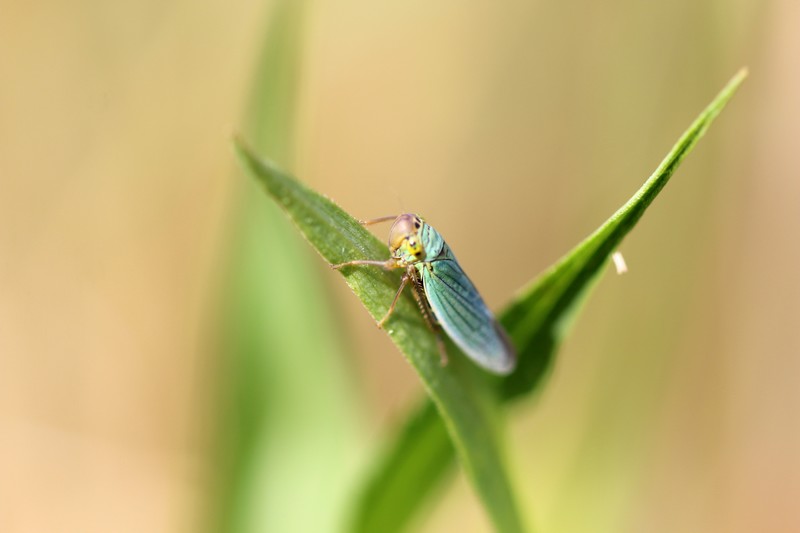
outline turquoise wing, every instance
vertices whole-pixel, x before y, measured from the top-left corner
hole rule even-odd
[[[428,301],[441,326],[454,342],[478,365],[491,372],[504,375],[513,371],[516,363],[516,353],[506,334],[502,329],[472,283],[455,260],[449,259],[439,259],[420,266],[424,291]]]

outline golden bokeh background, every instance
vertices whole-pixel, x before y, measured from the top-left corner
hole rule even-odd
[[[623,276],[607,274],[590,297],[541,392],[512,410],[508,452],[523,506],[542,532],[800,531],[800,245],[800,184],[796,153],[800,132],[800,4],[789,0],[634,2],[374,2],[309,2],[305,9],[293,172],[359,218],[418,211],[442,233],[494,309],[601,223],[637,189],[700,110],[741,66],[749,66],[750,77],[621,248],[631,272]],[[0,9],[0,532],[169,532],[203,530],[214,468],[215,327],[221,319],[217,303],[242,179],[229,140],[241,127],[257,62],[274,6],[268,2],[2,2]],[[324,286],[315,305],[333,310],[345,349],[351,421],[341,423],[364,456],[422,393],[414,373],[337,276],[312,254],[312,273]],[[489,525],[467,483],[460,478],[418,527],[428,531],[488,531]]]

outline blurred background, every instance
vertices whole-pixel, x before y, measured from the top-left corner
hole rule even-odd
[[[508,457],[525,511],[540,532],[800,531],[800,283],[800,186],[796,162],[800,125],[800,3],[788,0],[557,2],[529,1],[475,2],[292,2],[79,2],[0,2],[0,532],[335,531],[378,445],[423,393],[411,368],[345,287],[239,170],[229,140],[236,131],[360,219],[411,211],[421,213],[443,234],[494,309],[611,215],[641,184],[692,120],[740,66],[749,66],[750,77],[621,248],[631,272],[606,275],[595,289],[540,393],[511,409]],[[489,525],[469,485],[459,477],[415,526],[422,531],[489,531]],[[295,81],[270,85],[270,65]]]

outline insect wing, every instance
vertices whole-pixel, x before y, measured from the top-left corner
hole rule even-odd
[[[515,351],[508,339],[472,283],[455,260],[443,259],[429,262],[421,269],[424,291],[430,305],[443,329],[462,350],[481,367],[498,374],[507,374],[514,370],[516,359]]]

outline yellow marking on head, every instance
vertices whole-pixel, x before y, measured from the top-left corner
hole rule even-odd
[[[412,255],[417,256],[421,255],[422,251],[422,244],[420,240],[416,234],[411,236],[407,237],[406,241],[405,246],[408,252]]]

